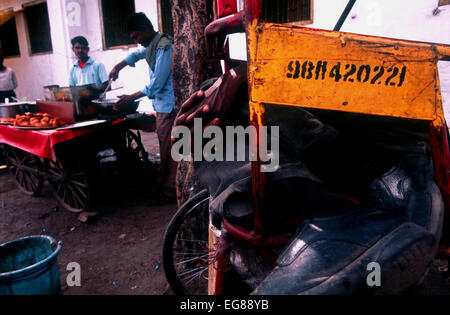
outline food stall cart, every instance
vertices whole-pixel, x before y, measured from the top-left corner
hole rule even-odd
[[[49,182],[53,194],[62,207],[74,213],[80,213],[89,209],[95,196],[93,187],[101,185],[98,173],[100,160],[105,158],[105,152],[111,152],[106,157],[121,164],[121,170],[125,172],[147,167],[148,155],[142,144],[139,129],[154,131],[155,116],[135,113],[127,116],[116,117],[112,116],[105,119],[94,119],[76,122],[73,116],[73,106],[72,102],[38,101],[36,105],[36,113],[49,113],[65,121],[65,125],[57,128],[47,127],[23,127],[6,124],[0,125],[0,143],[4,144],[6,156],[10,170],[20,190],[25,193],[32,196],[40,196],[45,179]],[[144,121],[145,126],[141,125]]]

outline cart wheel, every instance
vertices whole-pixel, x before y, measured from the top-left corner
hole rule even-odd
[[[15,179],[17,185],[20,190],[26,194],[32,196],[39,196],[42,191],[44,179],[38,173],[41,168],[40,160],[37,156],[16,148],[9,146],[5,146],[6,155],[10,168],[10,170]]]
[[[208,192],[204,190],[187,201],[178,211],[170,223],[166,232],[163,245],[163,252],[162,259],[164,271],[169,284],[176,295],[204,295],[208,294],[208,268],[213,263],[212,254],[209,250],[208,241],[209,233],[209,201],[210,197]]]
[[[85,169],[84,169],[79,161],[75,161],[61,162],[61,160],[54,161],[48,160],[47,167],[47,171],[52,177],[49,181],[52,191],[59,203],[66,209],[71,212],[80,213],[88,209],[91,201],[91,188],[89,184]]]

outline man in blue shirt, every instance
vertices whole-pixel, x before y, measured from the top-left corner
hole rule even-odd
[[[78,36],[72,39],[72,49],[77,58],[77,60],[71,69],[69,77],[69,86],[78,86],[90,84],[94,84],[100,93],[106,89],[108,82],[108,75],[103,64],[90,58],[88,54],[89,52],[89,45],[87,39],[82,36]]]
[[[176,196],[175,187],[175,180],[177,167],[177,163],[171,158],[171,136],[172,126],[176,115],[172,76],[173,39],[169,36],[154,31],[153,26],[149,19],[142,13],[136,13],[129,17],[128,24],[128,32],[130,36],[136,44],[141,44],[143,47],[132,53],[113,68],[109,75],[110,79],[116,80],[121,70],[127,66],[134,67],[136,62],[145,58],[149,66],[150,84],[141,90],[129,95],[123,95],[115,106],[117,109],[129,102],[145,96],[153,100],[153,106],[157,114],[156,124],[160,148],[161,166],[162,175],[164,180],[164,199],[170,201],[174,201]]]

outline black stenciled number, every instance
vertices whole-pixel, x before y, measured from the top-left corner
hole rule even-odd
[[[401,87],[403,84],[404,83],[407,69],[405,65],[402,69],[402,71],[400,75],[400,79],[398,85],[398,87]]]
[[[391,85],[392,86],[396,84],[397,83],[391,82],[393,78],[394,78],[398,75],[399,71],[400,70],[396,67],[392,68],[390,68],[387,70],[390,74],[391,71],[393,73],[386,79],[385,83],[386,87],[387,85]]]
[[[335,79],[336,82],[339,82],[342,77],[342,75],[340,73],[341,63],[339,62],[331,69],[330,73],[330,77]]]
[[[305,61],[302,63],[297,60],[289,61],[288,68],[287,78],[297,79],[301,77],[308,80],[315,78],[316,81],[320,79],[324,80],[327,74],[328,68],[327,69],[328,61],[318,61],[316,65],[310,61]],[[356,74],[357,81],[364,83],[369,81],[372,71],[370,65],[360,65],[359,70],[355,64],[346,64],[345,67],[346,72],[343,76],[341,73],[341,62],[339,62],[331,68],[329,75],[330,78],[334,78],[335,82],[339,82],[342,78],[344,82],[354,82],[355,80],[353,76]],[[386,86],[393,86],[397,85],[399,87],[403,86],[406,77],[407,67],[403,66],[401,70],[397,67],[389,68],[387,69],[382,66],[377,66],[373,68],[374,77],[370,80],[370,84],[382,84],[383,82],[381,79],[386,72],[390,74],[384,82]],[[396,83],[392,80],[399,75],[399,82]]]
[[[302,78],[310,80],[313,76],[313,71],[315,67],[313,63],[310,61],[305,61],[302,66],[302,75],[301,73]],[[306,74],[307,72],[307,76]]]
[[[353,64],[347,64],[345,67],[346,70],[351,69],[344,75],[344,79],[342,79],[346,82],[354,82],[354,79],[349,77],[355,74],[357,67]]]
[[[368,81],[370,77],[371,69],[369,65],[363,65],[359,68],[358,72],[357,77],[358,82],[366,82]],[[363,80],[362,78],[363,74],[365,71],[365,75]]]
[[[371,84],[376,84],[379,78],[381,78],[385,72],[385,71],[384,67],[380,66],[376,66],[374,69],[374,73],[375,72],[379,71],[378,72],[372,79],[370,83]],[[378,83],[381,84],[381,82]]]
[[[298,79],[300,74],[300,68],[301,66],[299,61],[297,59],[295,62],[295,71],[293,77],[293,79]]]
[[[322,74],[321,77],[322,81],[323,79],[324,81],[327,70],[327,61],[319,61],[317,64],[315,73],[316,75],[315,80],[318,80],[320,76],[320,74]]]
[[[288,67],[289,72],[287,74],[287,78],[292,78],[293,76],[292,72],[294,71],[293,66],[294,61],[290,61]]]

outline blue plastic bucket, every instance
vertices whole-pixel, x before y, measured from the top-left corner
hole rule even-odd
[[[0,245],[0,295],[54,295],[61,294],[60,276],[57,261],[57,257],[62,247],[62,242],[57,243],[52,237],[46,236],[30,236],[8,243]]]

